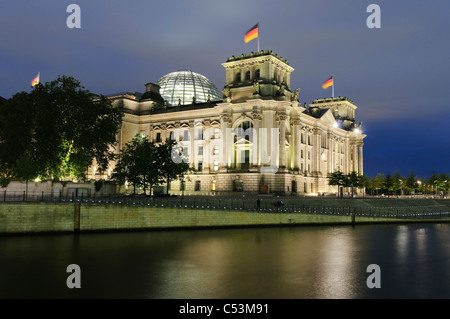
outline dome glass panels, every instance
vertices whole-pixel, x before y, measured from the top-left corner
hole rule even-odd
[[[182,71],[172,72],[160,78],[157,83],[160,87],[160,93],[166,102],[167,101],[169,106],[185,105],[192,104],[195,96],[195,103],[202,103],[207,102],[209,97],[210,101],[218,101],[222,100],[222,96],[212,82],[202,75],[188,70],[184,70]]]

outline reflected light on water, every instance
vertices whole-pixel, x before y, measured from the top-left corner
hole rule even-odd
[[[225,275],[227,271],[224,262],[227,260],[228,250],[224,243],[218,240],[209,240],[205,241],[195,241],[184,246],[174,255],[174,259],[168,260],[161,260],[159,266],[161,269],[161,279],[164,284],[160,287],[162,298],[208,298],[212,296],[207,292],[212,292],[220,294],[220,290],[223,288],[219,279]],[[175,297],[174,291],[179,291]],[[200,287],[198,283],[202,283]]]
[[[397,254],[396,254],[398,262],[403,264],[406,260],[408,254],[408,250],[409,236],[408,226],[404,226],[402,225],[398,227],[398,232],[395,239]]]
[[[321,296],[317,298],[354,298],[355,289],[355,274],[352,266],[355,261],[354,246],[348,233],[337,232],[337,233],[326,237],[319,247],[322,260],[319,264],[319,275],[316,283],[317,291]]]

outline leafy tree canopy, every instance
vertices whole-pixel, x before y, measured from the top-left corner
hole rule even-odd
[[[162,144],[157,144],[150,142],[147,138],[137,135],[128,143],[123,148],[118,155],[116,165],[112,177],[116,181],[122,186],[127,182],[139,187],[143,188],[145,194],[147,188],[159,184],[168,183],[174,179],[190,170],[189,166],[180,155],[178,148],[175,142],[171,140],[167,140],[167,142]]]
[[[22,92],[16,94],[0,106],[0,175],[5,175],[8,171],[12,177],[26,180],[38,176],[43,179],[51,178],[55,180],[70,178],[84,179],[86,170],[95,160],[100,170],[107,169],[109,160],[114,156],[111,146],[116,143],[116,135],[120,127],[123,114],[121,110],[112,106],[111,101],[103,96],[97,98],[72,77],[62,76],[53,81],[36,85],[30,93]]]

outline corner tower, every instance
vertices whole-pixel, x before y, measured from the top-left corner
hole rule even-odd
[[[288,61],[280,57],[271,51],[267,50],[228,58],[226,62],[222,64],[226,70],[226,83],[223,91],[224,97],[228,102],[242,102],[254,98],[272,100],[286,100],[290,101],[293,95],[290,86],[290,74],[295,69],[288,65]]]

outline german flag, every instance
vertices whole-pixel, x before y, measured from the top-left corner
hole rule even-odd
[[[329,87],[333,85],[333,77],[331,76],[328,80],[323,83],[322,86],[323,89],[327,89]]]
[[[32,87],[37,86],[35,85],[39,84],[39,80],[40,74],[38,73],[37,75],[31,82]]]
[[[258,37],[258,35],[259,23],[258,23],[248,31],[245,35],[245,43],[247,43],[254,39]]]

